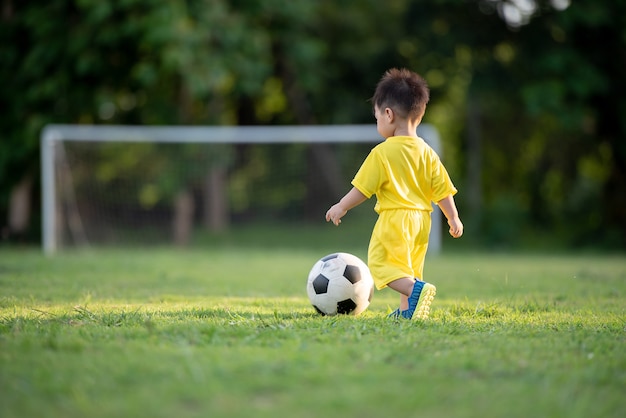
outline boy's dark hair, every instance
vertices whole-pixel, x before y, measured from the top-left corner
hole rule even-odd
[[[393,68],[386,71],[377,85],[372,101],[373,105],[381,109],[389,107],[401,117],[413,120],[423,117],[429,98],[429,88],[425,80],[418,74],[407,69],[401,69]]]

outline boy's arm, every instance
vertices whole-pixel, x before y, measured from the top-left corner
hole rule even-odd
[[[334,205],[327,211],[326,216],[326,222],[332,221],[337,227],[341,222],[341,218],[351,209],[367,200],[367,198],[364,194],[354,187],[338,202]]]
[[[460,237],[463,233],[463,225],[459,217],[457,209],[452,195],[448,195],[447,197],[437,202],[438,205],[446,217],[450,227],[449,231],[450,235],[456,238]]]

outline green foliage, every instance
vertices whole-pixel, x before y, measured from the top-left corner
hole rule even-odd
[[[550,229],[569,245],[582,245],[590,235],[612,247],[624,247],[624,236],[609,231],[623,231],[626,225],[625,160],[624,85],[626,5],[623,1],[576,0],[560,11],[551,0],[535,1],[532,12],[521,11],[517,22],[503,13],[504,7],[515,8],[514,2],[496,1],[463,2],[455,0],[412,2],[407,0],[339,2],[237,0],[189,1],[126,0],[115,2],[93,0],[9,1],[0,30],[0,76],[6,81],[0,94],[2,140],[0,144],[0,214],[6,210],[10,188],[27,174],[37,179],[38,135],[46,123],[199,124],[257,124],[372,123],[371,110],[367,100],[382,72],[391,66],[407,66],[423,74],[432,87],[432,99],[424,121],[436,124],[444,140],[444,159],[460,189],[459,203],[481,228],[485,226],[479,212],[493,212],[505,195],[517,196],[528,228]],[[482,157],[480,176],[470,175],[468,162],[473,151]],[[462,191],[482,189],[474,204]],[[480,138],[480,150],[466,139],[474,134]],[[500,223],[517,217],[516,213],[503,213]],[[272,201],[285,203],[287,196],[273,196]],[[266,164],[279,163],[269,155]]]
[[[602,256],[518,256],[479,254],[454,254],[429,259],[426,274],[439,288],[429,321],[396,322],[386,318],[387,309],[398,302],[391,290],[376,292],[369,310],[359,317],[319,317],[308,304],[304,287],[308,270],[325,249],[292,248],[288,242],[281,248],[215,248],[193,251],[179,251],[163,248],[141,251],[113,250],[66,253],[51,259],[29,249],[0,251],[0,411],[3,417],[37,416],[62,417],[94,416],[211,417],[319,417],[408,415],[510,417],[547,416],[584,417],[588,416],[621,417],[626,406],[623,397],[626,363],[623,347],[626,264],[622,258]]]

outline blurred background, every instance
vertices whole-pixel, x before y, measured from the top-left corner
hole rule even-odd
[[[457,202],[467,229],[461,245],[511,249],[530,248],[624,250],[626,241],[626,0],[375,0],[114,0],[0,0],[0,223],[2,243],[40,244],[41,228],[40,133],[46,124],[217,125],[284,125],[375,124],[369,101],[379,77],[390,67],[407,67],[423,75],[431,87],[431,100],[424,121],[435,126],[441,135],[443,159],[459,191]],[[184,181],[173,175],[118,198],[106,191],[120,188],[121,178],[149,176],[150,168],[160,172],[166,155],[207,153],[214,165],[208,181],[226,181],[230,196],[199,227],[223,233],[238,222],[288,218],[298,211],[303,222],[323,223],[323,211],[347,190],[352,176],[371,145],[356,145],[351,150],[309,145],[256,149],[243,145],[227,149],[160,151],[143,146],[136,148],[117,145],[95,152],[100,157],[126,155],[126,160],[95,159],[80,148],[67,158],[75,160],[74,182],[91,167],[110,181],[100,196],[119,209],[118,199],[134,200],[162,209],[168,218],[184,210],[194,189],[180,191]],[[293,171],[263,175],[263,167],[277,167],[292,161]],[[300,170],[309,173],[299,185],[282,184]],[[184,164],[202,171],[203,163]],[[199,219],[201,210],[187,210]]]

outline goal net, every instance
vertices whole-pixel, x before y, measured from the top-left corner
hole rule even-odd
[[[44,251],[50,254],[64,247],[116,245],[121,246],[156,244],[185,246],[193,244],[196,234],[218,233],[222,236],[243,225],[276,223],[284,226],[323,223],[324,212],[349,189],[350,180],[373,145],[381,140],[374,125],[280,126],[230,126],[196,127],[49,125],[42,132],[42,243]],[[440,247],[440,213],[438,207],[433,213],[430,252],[438,252]],[[436,151],[440,152],[438,133],[431,125],[422,125],[418,132]]]

